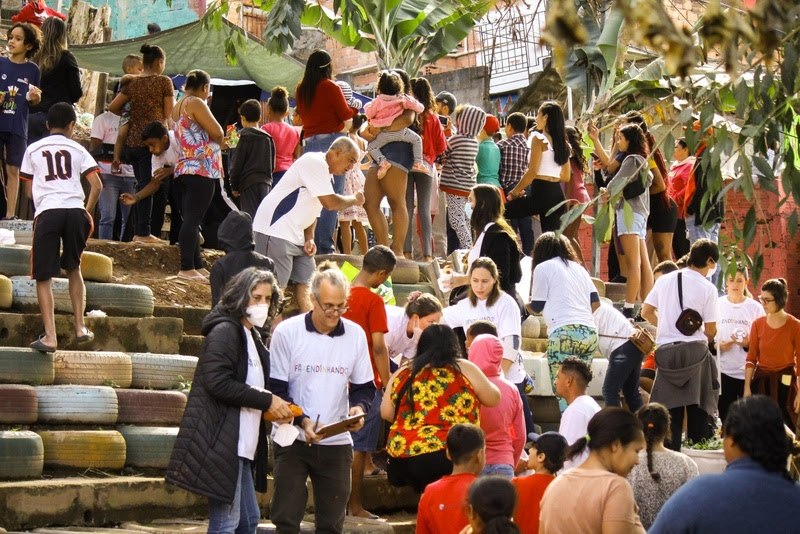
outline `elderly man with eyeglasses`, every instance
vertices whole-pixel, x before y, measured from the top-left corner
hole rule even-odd
[[[376,392],[365,331],[358,324],[341,316],[348,310],[349,281],[334,263],[324,262],[310,279],[312,311],[283,321],[275,329],[271,343],[270,389],[278,396],[303,408],[303,414],[294,420],[295,427],[280,428],[275,432],[274,491],[270,509],[270,518],[280,533],[299,533],[308,498],[306,480],[310,476],[314,494],[316,532],[342,532],[351,485],[351,467],[353,459],[353,441],[349,432],[326,435],[321,428],[349,417],[367,414]],[[357,431],[365,425],[362,417],[342,430]]]

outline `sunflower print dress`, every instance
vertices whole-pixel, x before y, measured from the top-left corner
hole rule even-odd
[[[462,373],[452,366],[438,368],[423,368],[416,376],[410,389],[413,401],[409,401],[409,396],[406,392],[398,403],[398,393],[411,376],[411,369],[407,368],[398,373],[392,385],[392,401],[398,409],[389,433],[387,451],[391,457],[412,457],[445,449],[446,437],[448,432],[453,425],[461,423],[479,424],[479,414],[480,404],[470,382]]]

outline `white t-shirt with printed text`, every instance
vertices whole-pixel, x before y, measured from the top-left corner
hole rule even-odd
[[[265,235],[279,238],[302,247],[305,241],[304,234],[305,229],[311,226],[319,215],[323,206],[317,197],[334,194],[332,177],[324,152],[305,153],[294,162],[280,181],[261,202],[253,222],[254,231]]]
[[[515,384],[522,382],[525,376],[521,355],[517,347],[513,348],[508,345],[510,336],[516,336],[518,343],[521,338],[521,319],[519,307],[515,299],[506,293],[501,291],[500,296],[493,306],[487,306],[487,300],[478,300],[477,305],[473,307],[468,297],[460,301],[454,306],[444,307],[443,312],[443,318],[445,323],[452,328],[462,327],[465,333],[473,322],[483,320],[491,322],[497,328],[498,336],[503,343],[504,349],[503,359],[510,360],[514,362],[504,377]]]
[[[692,336],[686,336],[679,331],[675,324],[682,311],[679,300],[678,283],[678,274],[682,273],[683,302],[684,308],[692,308],[701,314],[704,323],[716,323],[719,318],[718,293],[713,284],[696,271],[688,268],[675,272],[669,273],[659,277],[651,291],[645,299],[645,303],[657,308],[658,319],[656,344],[661,345],[676,342],[707,341],[704,331],[704,327],[699,328]]]
[[[254,460],[258,442],[260,423],[263,411],[247,407],[240,407],[240,415],[238,450],[238,456],[249,459]],[[253,388],[264,390],[265,386],[264,370],[250,330],[243,326],[247,343],[248,366],[245,383]]]
[[[75,141],[59,134],[55,134],[44,138],[28,146],[20,168],[20,178],[32,181],[33,202],[37,216],[48,209],[63,209],[84,208],[85,197],[81,179],[100,170],[95,161],[86,149]]]
[[[293,402],[302,408],[305,414],[314,419],[319,416],[319,426],[337,422],[347,417],[350,408],[348,394],[349,384],[362,384],[374,381],[365,331],[355,322],[342,318],[344,329],[343,335],[333,336],[309,331],[306,326],[306,314],[282,321],[276,328],[270,344],[270,378],[288,382],[289,394]],[[353,445],[349,431],[321,440],[319,445]],[[298,439],[305,442],[305,433],[301,430]]]
[[[568,325],[582,325],[595,327],[591,305],[591,294],[598,292],[587,271],[575,261],[564,262],[561,258],[554,258],[541,263],[534,268],[531,296],[531,301],[544,301],[545,305],[542,313],[547,322],[548,332],[552,333],[555,329]]]
[[[726,295],[718,298],[719,312],[719,319],[717,323],[717,334],[716,339],[720,372],[737,379],[745,379],[744,369],[747,353],[740,345],[734,344],[728,351],[721,351],[719,342],[731,340],[731,335],[735,333],[749,335],[752,324],[754,320],[765,315],[764,309],[760,303],[751,298],[746,298],[744,302],[736,304],[731,302]]]
[[[558,432],[562,435],[570,446],[579,439],[587,435],[588,424],[594,415],[601,410],[599,405],[590,395],[581,395],[574,400],[566,409],[562,415]],[[578,466],[589,456],[589,451],[587,447],[584,453],[569,460],[565,461],[563,470]]]

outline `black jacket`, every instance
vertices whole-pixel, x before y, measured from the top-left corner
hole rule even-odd
[[[41,76],[41,102],[36,106],[30,108],[30,113],[41,112],[48,112],[53,105],[60,102],[75,104],[83,95],[78,64],[74,55],[66,49],[61,55],[59,62],[50,70]]]
[[[233,503],[238,473],[238,448],[240,407],[248,407],[267,411],[272,401],[272,393],[255,389],[245,384],[248,366],[247,342],[241,321],[224,314],[216,307],[203,321],[202,332],[206,337],[203,353],[200,357],[178,435],[167,470],[166,481],[189,491],[227,503]],[[258,444],[255,460],[255,489],[261,492],[266,492],[268,451],[266,428],[262,419],[260,426]],[[270,365],[268,352],[258,335],[252,335],[259,354],[264,372],[265,384],[269,384]]]
[[[480,251],[480,257],[490,257],[497,266],[502,290],[513,296],[516,295],[516,284],[521,280],[520,253],[517,243],[497,224],[493,224],[485,233]]]
[[[254,251],[254,246],[252,221],[248,213],[233,210],[229,213],[221,224],[218,231],[218,239],[226,255],[214,262],[210,274],[212,306],[216,306],[221,298],[226,282],[248,267],[257,267],[274,273],[274,262],[265,256]]]
[[[721,222],[724,215],[724,199],[718,195],[715,202],[713,198],[708,200],[702,213],[700,213],[703,198],[708,189],[708,185],[705,172],[702,165],[703,159],[709,156],[707,148],[697,158],[692,171],[692,176],[695,183],[695,191],[689,203],[686,207],[686,216],[695,215],[695,226],[703,226],[710,222]]]
[[[251,186],[262,183],[271,185],[273,172],[275,167],[276,150],[273,138],[261,129],[246,127],[240,131],[240,139],[232,155],[232,161],[230,169],[230,179],[231,189],[240,193]]]

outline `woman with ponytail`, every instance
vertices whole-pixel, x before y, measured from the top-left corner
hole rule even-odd
[[[646,446],[645,451],[639,452],[639,464],[635,466],[627,478],[632,488],[643,526],[647,529],[651,527],[662,506],[682,485],[699,474],[698,468],[695,462],[684,454],[666,449],[663,443],[670,432],[670,416],[666,407],[658,403],[651,403],[641,408],[636,414],[642,423]]]
[[[741,399],[733,404],[723,425],[723,446],[727,467],[723,473],[697,477],[680,488],[663,506],[649,534],[676,534],[691,533],[718,534],[745,533],[782,533],[797,532],[797,511],[800,507],[800,488],[792,479],[787,469],[788,459],[799,452],[785,429],[781,411],[769,397],[758,395]]]
[[[486,476],[476,480],[471,484],[467,498],[467,514],[470,524],[462,530],[460,534],[519,534],[520,530],[512,520],[517,500],[516,491],[508,479],[497,476]]]
[[[595,414],[589,422],[587,428],[588,434],[571,445],[567,451],[567,459],[579,456],[588,448],[590,455],[583,463],[559,476],[550,485],[541,502],[540,527],[540,534],[571,532],[580,533],[609,533],[644,534],[645,530],[641,523],[632,490],[626,479],[632,468],[639,463],[639,452],[646,446],[641,421],[633,414],[619,407],[608,407]]]

